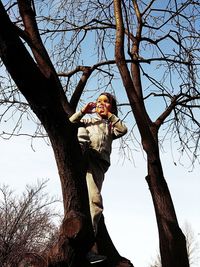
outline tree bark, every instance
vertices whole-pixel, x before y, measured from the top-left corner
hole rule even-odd
[[[160,246],[160,251],[162,262],[162,267],[189,267],[189,262],[187,253],[185,236],[184,235],[179,227],[174,208],[173,204],[168,187],[166,181],[163,176],[161,164],[159,157],[155,160],[148,159],[148,176],[146,177],[149,187],[153,201],[157,220],[159,234]]]
[[[146,179],[148,183],[152,197],[156,216],[159,234],[160,250],[161,255],[162,267],[189,267],[185,238],[178,224],[173,204],[167,184],[164,178],[159,154],[158,141],[157,135],[159,127],[152,123],[146,111],[142,95],[142,89],[141,87],[139,65],[137,62],[132,62],[131,75],[125,60],[124,45],[124,36],[125,32],[124,29],[121,5],[121,0],[114,0],[114,4],[116,24],[116,32],[115,55],[117,65],[133,112],[141,137],[142,144],[147,156],[147,162],[148,174]],[[134,46],[139,45],[139,41],[137,38],[137,43],[133,44],[134,48],[133,50],[137,52],[139,49]]]

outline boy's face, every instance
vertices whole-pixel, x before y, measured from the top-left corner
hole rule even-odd
[[[108,97],[105,95],[100,95],[97,100],[96,103],[96,113],[98,113],[103,119],[104,117],[107,118],[108,116],[108,114],[111,110],[111,103],[109,101]]]

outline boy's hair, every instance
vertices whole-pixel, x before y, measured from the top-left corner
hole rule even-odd
[[[115,97],[111,94],[107,92],[104,92],[100,94],[100,96],[103,95],[107,96],[108,100],[109,98],[109,102],[111,105],[111,113],[117,116],[118,114],[117,103]]]

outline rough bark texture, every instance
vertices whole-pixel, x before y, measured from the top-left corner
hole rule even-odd
[[[179,227],[170,194],[167,184],[162,174],[162,171],[159,160],[152,162],[148,163],[148,176],[146,177],[152,197],[156,214],[157,221],[159,233],[160,243],[160,251],[162,259],[162,266],[165,267],[170,266],[174,267],[178,266],[189,267],[189,265],[187,253],[185,236],[184,235]]]

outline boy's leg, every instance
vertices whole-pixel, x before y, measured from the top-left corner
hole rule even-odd
[[[97,160],[91,159],[89,163],[89,169],[87,173],[86,178],[88,190],[89,200],[90,210],[95,236],[97,233],[97,229],[99,220],[103,211],[103,202],[101,194],[101,190],[104,179],[105,172],[106,172],[108,168],[108,164],[100,161],[101,160]]]
[[[100,189],[95,182],[93,173],[90,171],[88,172],[87,173],[86,178],[88,190],[89,200],[90,212],[93,226],[95,235],[96,236],[98,223],[102,213],[103,209],[103,203],[101,193],[100,194]],[[100,174],[99,175],[100,177]]]
[[[98,228],[98,223],[103,211],[103,203],[101,194],[101,190],[104,178],[104,175],[108,168],[108,164],[100,164],[99,160],[92,157],[89,161],[89,167],[86,176],[86,180],[88,189],[89,201],[91,217],[94,231],[94,235],[96,236]],[[88,261],[92,264],[104,261],[106,260],[106,256],[98,254],[98,249],[94,244],[93,248],[91,250],[87,255],[87,257]]]

